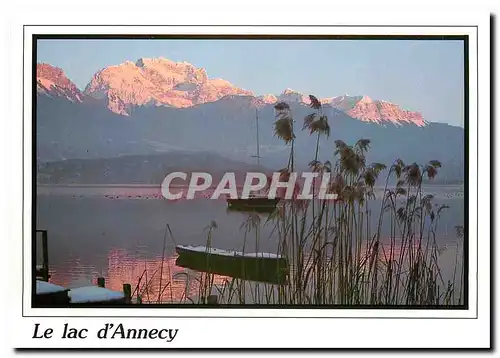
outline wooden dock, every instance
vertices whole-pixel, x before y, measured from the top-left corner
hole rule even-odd
[[[50,283],[48,245],[48,235],[47,230],[40,230],[36,229],[36,234],[41,234],[42,260],[41,264],[37,263],[35,258],[33,258],[33,277],[35,289],[33,307],[71,307],[89,305],[121,305],[131,303],[131,288],[130,284],[123,284],[123,291],[116,291],[105,288],[105,281],[103,277],[97,278],[97,286],[90,286],[71,289]],[[35,250],[38,242],[35,237]]]
[[[77,307],[101,305],[125,305],[131,303],[130,291],[130,284],[123,284],[123,291],[117,291],[98,286],[89,286],[70,289],[41,280],[36,280],[36,287],[35,298],[33,304],[34,308],[45,307]]]

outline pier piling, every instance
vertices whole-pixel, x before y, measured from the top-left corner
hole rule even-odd
[[[98,287],[100,287],[104,288],[105,286],[105,278],[103,277],[98,277],[97,279],[97,283]]]

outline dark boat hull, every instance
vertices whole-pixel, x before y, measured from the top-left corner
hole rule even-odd
[[[288,264],[286,259],[281,257],[265,257],[216,254],[208,252],[190,250],[182,247],[176,247],[176,251],[179,255],[176,261],[176,265],[182,267],[191,269],[196,271],[213,273],[219,275],[232,277],[250,281],[264,282],[274,284],[285,284],[288,276]]]
[[[276,207],[280,200],[279,198],[270,199],[268,198],[253,198],[251,197],[247,199],[227,199],[228,208],[232,210],[257,211],[261,211],[266,212],[273,211]]]

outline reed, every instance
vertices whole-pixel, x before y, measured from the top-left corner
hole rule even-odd
[[[192,281],[187,278],[183,302],[205,303],[210,295],[217,293],[219,304],[234,304],[342,305],[347,306],[379,305],[403,305],[412,306],[459,305],[464,303],[463,227],[457,227],[457,249],[455,253],[452,279],[444,280],[439,259],[451,248],[438,246],[436,238],[441,216],[448,207],[434,204],[432,195],[425,194],[421,183],[435,178],[442,164],[434,160],[424,164],[405,163],[399,158],[388,166],[380,163],[367,163],[367,154],[370,148],[370,139],[361,139],[351,145],[337,139],[330,160],[319,162],[321,139],[329,140],[330,132],[327,116],[323,114],[321,103],[314,96],[310,96],[312,113],[305,117],[302,129],[316,136],[316,145],[310,165],[312,171],[331,174],[326,192],[337,195],[337,200],[296,200],[283,200],[276,210],[263,220],[260,214],[250,213],[240,228],[244,236],[243,252],[249,248],[258,253],[261,247],[262,226],[269,224],[272,228],[271,238],[278,243],[277,254],[287,257],[290,266],[287,284],[279,285],[250,282],[234,278],[226,278],[216,285],[214,272],[197,273]],[[276,117],[274,132],[289,148],[288,164],[281,171],[281,180],[286,181],[295,169],[295,121],[288,104],[281,102],[275,105]],[[213,221],[206,229],[207,234],[206,247],[210,250],[217,224]],[[196,298],[188,297],[192,283],[197,287]],[[147,294],[149,281],[147,276],[140,295]],[[377,193],[376,186],[378,182],[383,182],[383,190]],[[313,182],[313,193],[317,193],[317,183]],[[159,280],[163,282],[163,268]]]
[[[432,195],[425,194],[422,189],[424,179],[433,180],[442,164],[434,160],[422,165],[415,163],[407,164],[398,158],[389,167],[380,163],[367,163],[366,155],[370,147],[370,139],[361,139],[351,145],[337,139],[331,161],[322,162],[318,161],[321,136],[329,138],[330,130],[327,117],[322,113],[321,103],[314,96],[310,96],[313,113],[305,117],[303,128],[316,136],[316,149],[310,166],[313,171],[331,173],[327,192],[337,194],[339,200],[295,200],[283,201],[282,205],[266,219],[264,225],[273,225],[274,238],[279,242],[278,254],[286,256],[290,264],[289,284],[278,287],[269,284],[251,283],[235,280],[225,282],[219,293],[224,303],[248,303],[244,291],[251,290],[250,303],[288,304],[389,305],[453,305],[463,303],[463,258],[457,249],[455,255],[455,266],[452,280],[444,281],[438,259],[449,248],[437,246],[436,237],[440,217],[447,207],[434,205]],[[276,105],[275,135],[283,140],[290,148],[288,164],[282,171],[282,180],[286,180],[294,170],[295,158],[295,145],[294,120],[289,106],[282,102]],[[243,226],[245,244],[253,232],[256,251],[259,247],[261,223],[250,216]],[[383,192],[377,198],[375,187],[381,173],[386,173]],[[233,299],[238,292],[238,301]],[[312,190],[316,193],[316,183]]]

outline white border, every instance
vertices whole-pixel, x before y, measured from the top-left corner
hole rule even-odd
[[[477,173],[477,124],[477,89],[476,28],[472,27],[463,28],[419,28],[407,27],[403,28],[377,27],[352,28],[326,27],[313,28],[301,27],[288,28],[274,27],[136,27],[122,27],[118,28],[108,27],[30,27],[25,27],[25,89],[24,93],[25,97],[25,146],[30,149],[31,101],[31,58],[32,34],[39,34],[152,34],[168,33],[173,34],[291,34],[332,34],[336,35],[347,34],[419,34],[423,35],[440,34],[468,34],[470,48],[469,59],[470,106],[469,117],[470,139],[470,172]],[[476,294],[477,290],[477,221],[477,178],[473,174],[469,176],[469,283],[469,310],[411,310],[297,309],[171,309],[167,311],[151,309],[127,309],[126,314],[120,309],[103,309],[90,312],[84,309],[33,309],[30,302],[31,286],[30,280],[25,280],[24,285],[25,292],[24,311],[26,316],[83,316],[87,315],[98,316],[156,316],[161,315],[173,317],[191,316],[250,317],[412,317],[475,318],[477,310]],[[31,162],[28,155],[25,162],[25,197],[27,203],[31,203]],[[30,238],[30,223],[25,220],[25,238]],[[31,240],[24,240],[24,248],[27,253],[31,252]],[[25,272],[30,272],[31,260],[25,260]],[[26,217],[30,218],[30,212],[25,210]],[[29,209],[28,204],[24,209]]]
[[[12,316],[17,323],[10,332],[12,341],[23,347],[84,347],[165,347],[165,343],[156,341],[97,340],[89,338],[86,342],[56,339],[42,343],[31,339],[34,322],[57,326],[68,320],[74,326],[100,328],[104,322],[122,322],[130,326],[166,326],[181,329],[181,335],[169,346],[188,347],[241,347],[257,345],[263,347],[412,347],[424,345],[428,347],[489,347],[489,334],[485,329],[489,316],[489,240],[489,211],[487,207],[489,196],[489,168],[489,146],[489,104],[487,100],[489,92],[489,27],[488,16],[469,13],[458,14],[416,13],[393,14],[389,18],[373,14],[342,14],[343,23],[388,24],[415,23],[430,25],[481,25],[480,58],[476,57],[476,27],[376,27],[316,27],[312,28],[286,27],[167,27],[128,28],[90,27],[25,27],[24,81],[25,88],[24,99],[24,157],[24,231],[25,272],[30,272],[31,194],[31,63],[30,42],[32,33],[111,33],[128,34],[132,33],[231,34],[241,33],[248,34],[401,34],[469,34],[470,55],[469,62],[470,105],[469,122],[470,153],[469,178],[469,311],[411,310],[406,311],[396,310],[240,309],[223,310],[219,309],[129,309],[125,310],[113,309],[92,310],[76,309],[32,309],[29,302],[31,286],[29,280],[25,280],[25,302],[13,303]],[[480,197],[482,201],[479,232],[482,239],[477,251],[478,205],[476,174],[478,170],[477,155],[477,112],[478,94],[476,69],[479,61],[480,72],[481,104],[480,110],[481,126],[481,143],[480,170],[481,180]],[[336,319],[333,323],[330,319],[230,319],[236,316],[260,317],[264,316],[327,317],[410,317],[430,319]],[[14,19],[17,26],[14,32],[15,38],[12,49],[22,50],[22,30],[18,25],[31,23]],[[303,23],[297,16],[293,20],[268,17],[259,22],[264,24],[283,22],[298,24]],[[58,13],[42,20],[54,24],[63,22],[66,14]],[[98,315],[111,317],[128,315],[136,318],[70,318],[62,319],[57,317],[85,316],[89,317]],[[99,13],[87,23],[112,23]],[[26,318],[19,320],[21,307],[27,316],[53,316],[53,318]],[[315,15],[318,23],[330,23],[327,14]],[[160,14],[152,14],[148,21],[162,23]],[[181,318],[186,315],[203,317],[212,316],[224,316],[229,318]],[[480,306],[476,300],[478,276],[482,283],[479,287]],[[216,330],[224,330],[226,335],[208,334]],[[150,318],[157,315],[179,318],[162,319]],[[217,23],[227,23],[226,13]],[[183,18],[170,17],[174,22],[181,23]],[[123,16],[123,22],[131,23],[131,17]],[[243,332],[259,332],[250,338]],[[31,16],[32,24],[42,22]],[[477,271],[477,262],[481,262],[480,275]],[[390,331],[384,331],[383,325],[391,326]],[[290,334],[279,334],[285,327]],[[431,319],[429,317],[452,318],[456,319]],[[18,279],[14,287],[22,288]],[[19,114],[19,109],[13,107],[13,113]],[[15,250],[20,257],[20,247]]]

